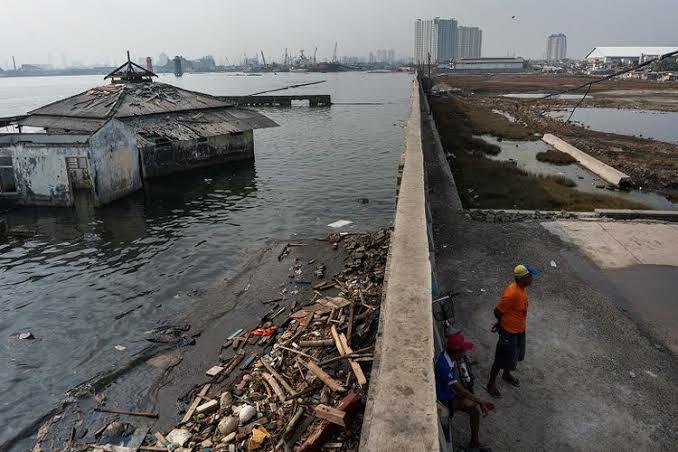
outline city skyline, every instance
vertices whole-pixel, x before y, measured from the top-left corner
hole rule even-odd
[[[319,58],[330,59],[336,41],[339,46],[339,56],[367,56],[372,49],[394,49],[398,58],[413,56],[412,39],[414,20],[418,17],[454,17],[461,24],[472,24],[483,30],[483,55],[488,56],[518,55],[528,58],[543,58],[545,39],[556,29],[569,35],[568,56],[582,59],[594,46],[615,45],[675,45],[672,19],[678,11],[678,4],[668,0],[656,0],[655,8],[637,9],[627,0],[614,5],[633,9],[635,14],[612,18],[607,13],[609,5],[574,0],[555,15],[550,4],[527,0],[509,5],[499,0],[485,0],[479,3],[449,2],[434,0],[410,3],[401,0],[364,2],[349,0],[340,4],[317,5],[309,0],[299,0],[293,9],[271,1],[257,0],[245,6],[235,2],[203,0],[191,5],[173,0],[167,0],[162,7],[122,0],[112,5],[101,0],[25,0],[6,4],[0,17],[0,39],[7,44],[0,50],[0,63],[6,69],[13,55],[20,63],[43,63],[61,67],[65,61],[87,65],[122,60],[128,48],[136,56],[158,55],[160,51],[192,58],[213,54],[217,61],[255,55],[261,50],[272,59],[280,59],[286,46],[291,55],[303,48],[308,55],[317,45]],[[103,32],[102,24],[116,24],[116,33]],[[293,25],[304,19],[304,27]],[[578,12],[583,8],[588,12],[583,16]],[[576,24],[577,34],[570,33]],[[385,8],[393,13],[384,15]],[[58,33],[67,28],[70,33]]]

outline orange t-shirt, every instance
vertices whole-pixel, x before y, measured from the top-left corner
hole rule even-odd
[[[502,314],[500,325],[502,329],[509,333],[521,333],[525,331],[526,327],[527,312],[528,306],[528,298],[526,290],[514,282],[507,287],[502,293],[501,298],[496,307]]]

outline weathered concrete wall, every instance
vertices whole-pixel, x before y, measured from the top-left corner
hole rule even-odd
[[[375,350],[375,355],[361,440],[361,450],[368,451],[396,450],[411,451],[439,450],[439,432],[433,364],[434,354],[434,342],[431,289],[431,269],[427,228],[424,165],[421,130],[421,109],[419,86],[415,80],[406,133],[402,175],[391,246],[387,266],[385,293],[380,316],[380,329]]]
[[[17,192],[20,198],[20,203],[25,205],[46,206],[72,206],[74,202],[72,191],[69,182],[65,157],[87,157],[88,146],[83,144],[57,145],[32,145],[16,144],[9,147],[13,157],[13,162]]]
[[[142,183],[136,135],[120,121],[112,120],[90,137],[90,162],[92,178],[94,183],[96,204],[102,205],[132,193],[142,188]]]
[[[615,186],[622,186],[631,184],[631,178],[627,175],[585,153],[556,136],[551,134],[545,134],[542,139],[545,142],[560,151],[568,154],[575,158],[581,165],[593,172],[609,183]]]
[[[150,178],[187,170],[229,162],[254,159],[254,144],[253,131],[249,130],[238,134],[219,135],[202,140],[185,141],[163,145],[142,146],[143,175],[146,178]]]

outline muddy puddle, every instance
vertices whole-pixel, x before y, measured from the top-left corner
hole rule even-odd
[[[672,203],[664,197],[656,193],[639,190],[632,190],[628,191],[608,188],[596,188],[607,184],[593,173],[576,164],[564,165],[557,165],[537,160],[536,154],[552,148],[542,141],[520,141],[500,140],[490,135],[483,135],[479,137],[490,143],[499,146],[502,150],[497,156],[487,156],[493,160],[508,161],[514,161],[518,167],[530,173],[540,175],[558,175],[566,177],[575,182],[577,191],[600,194],[604,193],[611,194],[628,200],[642,203],[653,209],[662,210],[678,210],[678,204]]]
[[[572,121],[582,126],[596,131],[648,138],[670,143],[678,143],[678,112],[665,112],[649,110],[617,109],[613,108],[579,108],[574,113]],[[570,110],[559,110],[546,113],[553,118],[565,120],[570,116]]]

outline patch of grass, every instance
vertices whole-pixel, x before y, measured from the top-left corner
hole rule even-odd
[[[535,131],[527,128],[520,124],[511,121],[504,116],[494,112],[487,108],[470,102],[460,102],[459,105],[468,118],[469,124],[474,134],[479,135],[489,134],[499,138],[522,141],[532,141],[540,139],[534,135]]]
[[[548,180],[545,182],[552,182],[558,185],[565,187],[576,187],[577,184],[572,180],[564,176],[556,175],[550,175],[546,176],[537,176]]]
[[[571,164],[576,163],[576,159],[570,155],[564,152],[554,149],[547,149],[549,150],[537,153],[536,157],[538,161],[551,163],[557,165],[567,165]]]
[[[455,99],[433,99],[432,106],[439,132],[445,149],[454,153],[458,157],[450,162],[464,208],[590,211],[599,208],[647,209],[647,206],[610,195],[586,193],[572,189],[575,183],[569,179],[561,176],[538,176],[527,173],[510,162],[492,160],[486,157],[486,148],[475,140],[467,118]]]

